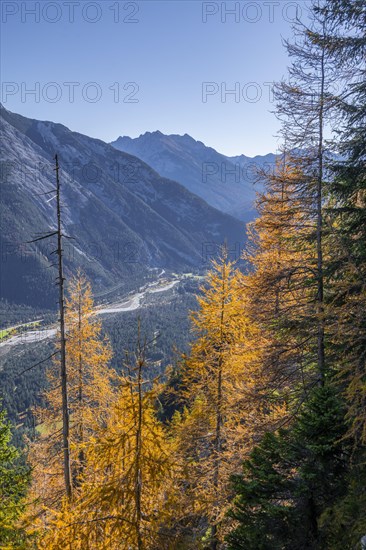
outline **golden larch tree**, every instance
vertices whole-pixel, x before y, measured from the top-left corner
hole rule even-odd
[[[86,444],[98,426],[104,425],[107,412],[113,396],[112,380],[115,375],[108,365],[112,355],[109,343],[101,334],[102,329],[100,320],[96,319],[90,285],[82,275],[78,274],[70,283],[70,296],[67,301],[66,317],[68,393],[69,400],[71,467],[73,484],[76,494],[83,477]],[[59,385],[58,364],[56,360],[47,372],[48,387],[43,394],[44,407],[38,407],[34,412],[37,423],[37,438],[29,444],[29,461],[32,468],[32,477],[31,498],[35,499],[37,505],[28,511],[35,520],[35,524],[41,527],[46,525],[53,512],[62,508],[64,497],[62,465],[62,443],[60,435],[62,407]]]
[[[114,550],[172,548],[171,533],[166,530],[167,520],[173,496],[168,490],[172,488],[173,455],[172,444],[166,429],[157,418],[156,401],[160,388],[152,383],[152,388],[145,387],[148,383],[143,374],[146,364],[144,346],[138,348],[134,365],[129,365],[129,373],[119,378],[119,386],[104,425],[99,427],[86,446],[84,475],[78,499],[74,504],[68,505],[53,519],[53,527],[43,541],[43,547],[52,550],[68,548],[83,550]]]
[[[256,336],[256,325],[250,323],[246,309],[247,298],[243,289],[241,274],[228,259],[224,248],[221,258],[213,263],[201,296],[198,297],[199,309],[192,315],[193,329],[195,336],[190,352],[182,367],[182,392],[186,407],[182,414],[177,413],[173,419],[174,430],[178,444],[178,459],[181,463],[182,516],[180,524],[184,533],[190,527],[192,531],[191,547],[199,548],[203,538],[207,540],[211,548],[218,548],[225,534],[226,513],[231,494],[230,476],[240,469],[242,460],[250,448],[265,413],[258,389],[264,386],[263,380],[258,379],[255,342]]]

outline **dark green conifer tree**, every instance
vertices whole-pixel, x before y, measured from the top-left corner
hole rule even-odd
[[[312,550],[329,549],[327,524],[321,520],[326,512],[346,494],[346,479],[350,454],[350,443],[343,437],[346,431],[343,406],[334,388],[329,385],[315,389],[312,396],[293,425],[276,433],[267,433],[259,445],[253,449],[249,459],[244,464],[244,471],[242,475],[234,476],[233,481],[237,496],[230,514],[240,525],[228,536],[229,550]]]
[[[10,425],[6,419],[5,410],[0,411],[0,547],[8,549],[17,548],[25,548],[24,534],[21,529],[17,527],[17,521],[21,514],[24,508],[24,497],[28,483],[28,476],[26,467],[20,464],[20,453],[11,443],[11,434]]]

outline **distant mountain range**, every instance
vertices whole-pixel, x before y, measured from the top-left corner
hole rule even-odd
[[[135,155],[150,165],[162,176],[176,180],[183,185],[190,191],[203,199],[212,206],[245,221],[253,219],[254,215],[254,204],[256,188],[254,184],[257,178],[256,169],[272,170],[277,156],[270,154],[251,158],[244,155],[229,157],[222,154],[187,135],[165,135],[159,131],[146,133],[134,139],[123,135],[110,144],[121,151]]]
[[[31,239],[55,228],[55,202],[52,194],[46,194],[55,187],[54,154],[60,155],[64,232],[76,240],[65,240],[65,261],[67,275],[81,267],[99,290],[119,285],[132,289],[151,274],[151,269],[160,267],[181,271],[202,267],[207,260],[206,251],[227,240],[229,244],[244,241],[245,228],[243,223],[204,201],[197,182],[195,195],[187,185],[165,178],[139,158],[118,150],[109,144],[72,131],[60,124],[29,119],[1,108],[1,133],[3,146],[1,152],[1,220],[0,233],[2,257],[1,268],[1,297],[13,302],[42,306],[55,305],[57,298],[52,286],[56,273],[49,266],[55,244],[44,241],[28,244]],[[187,143],[186,166],[192,159],[191,148],[196,142],[187,136],[180,139]],[[201,167],[193,166],[191,178]],[[170,176],[177,177],[175,168]]]

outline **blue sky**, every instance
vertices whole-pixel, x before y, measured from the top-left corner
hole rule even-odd
[[[60,122],[74,130],[109,142],[121,135],[137,136],[146,131],[160,130],[165,133],[188,134],[227,155],[245,154],[252,156],[276,151],[277,145],[278,122],[270,111],[274,108],[270,95],[270,83],[285,76],[288,59],[280,39],[292,37],[291,23],[297,8],[303,19],[306,12],[306,2],[268,1],[244,2],[202,2],[198,0],[90,1],[2,1],[1,100],[5,107],[29,117]]]

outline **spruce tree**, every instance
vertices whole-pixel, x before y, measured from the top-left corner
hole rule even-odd
[[[274,433],[267,433],[259,445],[253,449],[249,458],[244,464],[244,474],[232,478],[237,496],[230,514],[240,525],[227,537],[230,550],[272,550],[277,549],[300,550],[309,549],[316,550],[329,548],[329,534],[322,518],[329,508],[342,498],[346,490],[346,476],[350,452],[350,443],[343,438],[346,430],[343,406],[335,390],[330,385],[315,389],[311,397],[292,426]]]

